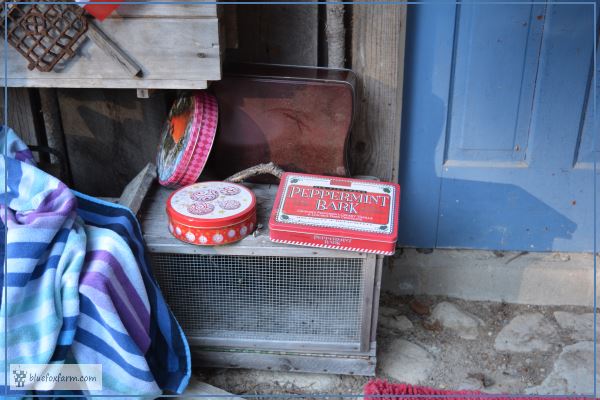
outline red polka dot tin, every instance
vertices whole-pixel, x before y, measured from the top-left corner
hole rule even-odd
[[[236,242],[247,236],[256,228],[256,199],[252,191],[243,186],[225,182],[201,182],[184,187],[173,192],[167,201],[166,210],[169,222],[169,231],[179,240],[198,245],[221,245]]]
[[[164,126],[157,159],[158,179],[161,185],[174,188],[191,184],[197,181],[207,161],[213,142],[217,128],[218,116],[218,107],[215,97],[206,91],[199,91],[180,96],[172,107],[169,114],[168,119]]]

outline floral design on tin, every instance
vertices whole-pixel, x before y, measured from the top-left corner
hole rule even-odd
[[[235,186],[225,186],[220,189],[220,193],[224,195],[235,195],[239,193],[240,193],[240,188],[239,188]]]
[[[210,203],[202,202],[196,202],[189,205],[188,205],[187,209],[189,213],[196,215],[203,215],[208,214],[214,210],[214,205]]]
[[[244,235],[246,235],[247,231],[247,227],[244,225],[243,225],[240,230],[240,234],[243,236]]]
[[[174,228],[172,224],[170,223],[169,222],[168,228],[170,233],[173,234],[174,232]]]
[[[190,193],[190,195],[191,199],[195,201],[207,202],[210,201],[215,200],[219,195],[219,194],[216,190],[212,189],[201,189]]]
[[[195,239],[195,235],[191,232],[187,232],[185,236],[188,241],[193,242]]]
[[[222,200],[224,201],[219,201],[218,203],[220,207],[226,210],[234,210],[240,207],[241,205],[241,203],[239,201],[235,200]]]
[[[228,234],[229,238],[233,238],[234,237],[236,233],[235,230],[231,229],[228,232]]]
[[[216,243],[221,243],[223,240],[223,235],[222,235],[218,233],[213,236],[213,241]]]
[[[206,244],[208,242],[208,238],[206,236],[202,235],[201,235],[198,240],[200,244]]]
[[[175,229],[175,231],[177,235],[181,235],[182,231],[181,231],[180,227],[177,226]]]

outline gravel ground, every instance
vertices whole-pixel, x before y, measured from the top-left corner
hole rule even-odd
[[[592,334],[593,330],[591,309],[582,307],[517,305],[502,303],[466,301],[437,296],[405,297],[382,294],[380,306],[380,321],[378,331],[378,362],[377,377],[393,381],[425,385],[443,389],[470,389],[493,393],[566,394],[588,394],[593,386]],[[196,369],[194,373],[196,379],[239,395],[281,394],[299,394],[310,398],[310,394],[360,394],[369,377],[290,373],[250,370]]]

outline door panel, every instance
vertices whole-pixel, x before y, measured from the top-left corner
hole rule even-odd
[[[593,7],[589,4],[507,5],[481,4],[462,4],[454,7],[454,12],[436,13],[431,7],[409,6],[407,41],[405,103],[402,138],[400,183],[403,187],[399,242],[404,245],[420,247],[444,247],[539,251],[591,251],[593,247],[593,175],[590,165],[599,148],[593,121],[592,67],[595,31]],[[440,38],[453,37],[452,51],[448,52],[444,43]],[[415,107],[423,107],[431,112],[426,114]]]
[[[581,128],[579,141],[575,153],[575,168],[581,168],[592,169],[595,156],[597,161],[597,156],[600,151],[600,141],[598,137],[600,134],[600,129],[594,123],[594,117],[600,117],[598,111],[600,103],[598,100],[599,96],[600,81],[596,80],[595,92],[592,80],[587,95],[587,100],[586,111]],[[600,68],[600,63],[597,62],[597,68]],[[594,103],[594,94],[597,100]],[[594,106],[596,107],[594,115]]]
[[[508,6],[504,5],[461,5],[458,10],[454,71],[452,83],[450,126],[448,130],[446,162],[452,165],[467,165],[469,161],[479,161],[478,165],[525,160],[531,112],[542,32],[545,7],[538,5]]]

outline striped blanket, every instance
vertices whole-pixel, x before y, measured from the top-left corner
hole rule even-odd
[[[61,182],[37,168],[29,151],[10,129],[0,131],[0,186],[2,223],[6,230],[6,241],[0,239],[0,250],[6,261],[6,275],[0,274],[3,285],[0,325],[0,387],[8,392],[5,364],[77,363],[102,365],[103,391],[89,394],[157,396],[164,392],[182,393],[188,382],[191,368],[189,348],[181,329],[168,308],[151,273],[138,222],[128,209],[71,191]]]

